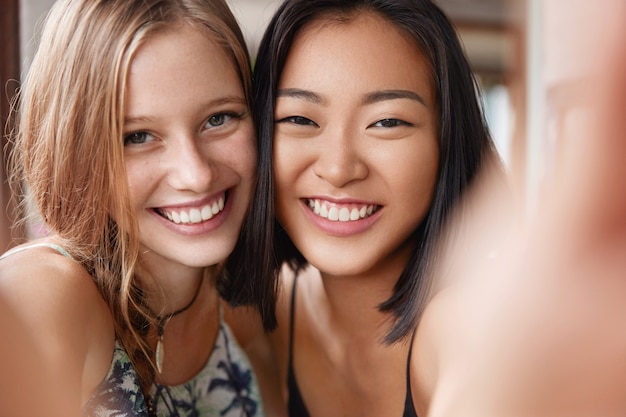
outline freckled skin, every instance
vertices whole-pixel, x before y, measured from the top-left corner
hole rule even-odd
[[[156,35],[140,48],[131,66],[126,97],[127,102],[125,130],[125,158],[131,195],[135,206],[145,258],[154,270],[175,272],[181,266],[197,268],[222,262],[233,249],[249,200],[255,168],[254,130],[235,67],[218,45],[198,31],[186,27]],[[213,204],[225,195],[227,191],[227,208],[208,222],[194,225],[177,225],[158,214],[154,209],[187,214]]]

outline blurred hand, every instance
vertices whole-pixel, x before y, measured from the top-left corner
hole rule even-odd
[[[592,55],[595,64],[585,70],[581,79],[585,87],[562,118],[556,152],[536,206],[528,210],[527,201],[486,174],[483,183],[468,203],[471,215],[457,220],[454,227],[462,227],[460,239],[464,247],[448,248],[440,266],[453,278],[445,285],[464,283],[456,298],[464,312],[456,323],[459,329],[469,326],[471,334],[441,363],[429,417],[551,416],[623,416],[626,409],[626,56],[625,38],[626,1],[618,0],[607,1],[587,3],[583,7],[603,9],[604,19],[592,22],[598,32],[583,26],[572,27],[562,35],[570,45],[588,45],[596,50],[579,50],[582,65]],[[560,2],[563,11],[581,2]]]

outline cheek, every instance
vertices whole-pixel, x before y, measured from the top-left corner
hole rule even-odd
[[[313,163],[316,157],[314,153],[320,151],[311,151],[308,144],[288,139],[281,140],[277,138],[274,142],[273,159],[273,173],[277,188],[283,188],[294,182],[297,178],[307,167]]]
[[[395,188],[401,199],[411,205],[416,212],[425,213],[430,206],[436,183],[438,174],[439,162],[439,155],[438,146],[434,139],[425,146],[419,146],[396,154],[392,164],[387,164],[388,168],[388,173],[387,177],[388,181],[395,183]]]
[[[151,188],[150,183],[151,179],[155,177],[155,173],[150,169],[150,164],[140,161],[132,160],[126,162],[126,170],[128,190],[131,201],[135,204],[143,198],[143,195],[147,194],[149,189]]]
[[[234,171],[243,178],[248,179],[255,176],[257,165],[256,135],[251,121],[246,121],[241,122],[237,129],[222,139],[215,141],[210,140],[205,143],[203,152],[206,159],[222,166],[227,167]]]
[[[253,129],[251,128],[243,132],[232,153],[234,155],[238,155],[234,162],[238,166],[242,176],[245,180],[253,181],[256,175],[257,167],[257,158],[256,143]]]
[[[246,193],[251,194],[257,171],[257,160],[256,143],[253,128],[240,130],[237,134],[226,139],[226,142],[214,143],[208,146],[206,150],[207,157],[222,170],[225,175],[238,178],[239,188]]]

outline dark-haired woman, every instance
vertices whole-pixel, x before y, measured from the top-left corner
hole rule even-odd
[[[492,143],[481,110],[475,81],[452,24],[436,5],[426,0],[286,0],[278,10],[264,35],[256,61],[254,94],[260,153],[259,179],[250,216],[245,226],[244,249],[234,258],[243,274],[258,278],[281,274],[277,310],[278,328],[270,337],[291,416],[426,416],[427,405],[421,387],[422,374],[414,349],[417,322],[433,291],[429,267],[435,258],[437,241],[448,216],[474,180],[479,169],[495,158]]]

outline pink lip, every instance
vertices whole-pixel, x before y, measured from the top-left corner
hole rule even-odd
[[[224,196],[225,200],[229,199],[230,190],[227,189],[214,194],[208,197],[194,201],[171,205],[154,208],[157,209],[164,209],[162,210],[173,209],[196,208],[213,202],[217,200],[222,196]]]
[[[317,228],[330,235],[340,237],[349,237],[363,232],[370,228],[380,218],[382,211],[382,209],[363,219],[348,222],[332,221],[317,215],[308,207],[307,199],[301,199],[300,203],[306,215]],[[356,204],[355,201],[339,201],[326,198],[320,198],[320,199],[339,204]]]

